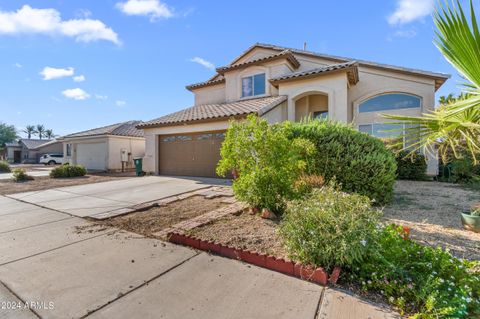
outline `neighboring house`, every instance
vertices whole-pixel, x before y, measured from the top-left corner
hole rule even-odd
[[[84,165],[88,170],[107,171],[119,171],[133,168],[133,158],[138,157],[143,157],[145,153],[145,141],[142,130],[138,130],[135,126],[142,123],[139,121],[129,121],[89,130],[68,135],[62,137],[64,158],[66,163]]]
[[[137,126],[145,131],[146,145],[145,170],[159,174],[207,176],[215,176],[215,166],[220,157],[219,149],[230,119],[240,119],[254,112],[272,123],[288,120],[299,121],[306,117],[323,118],[350,123],[360,131],[379,137],[391,137],[392,133],[384,132],[395,127],[386,123],[379,113],[388,113],[418,116],[435,106],[435,91],[448,79],[449,75],[370,62],[263,44],[255,44],[226,66],[217,68],[215,76],[204,82],[185,87],[195,94],[195,106],[143,123]],[[429,158],[428,174],[437,174],[437,158]]]
[[[5,143],[7,161],[14,163],[22,163],[33,164],[38,163],[40,158],[43,154],[54,153],[62,153],[63,147],[61,142],[57,140],[24,139],[20,139],[16,142],[10,143]]]

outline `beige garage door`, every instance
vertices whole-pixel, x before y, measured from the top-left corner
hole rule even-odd
[[[215,172],[216,166],[220,158],[220,148],[225,136],[225,132],[201,132],[203,133],[168,135],[161,135],[159,138],[159,162],[160,174],[167,175],[190,176],[217,177]]]
[[[89,170],[100,170],[102,171],[107,169],[106,165],[107,151],[107,143],[79,143],[76,147],[76,158],[77,164],[81,165],[85,167]]]

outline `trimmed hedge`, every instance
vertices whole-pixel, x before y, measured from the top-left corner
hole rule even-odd
[[[324,176],[326,184],[331,180],[336,180],[343,191],[365,195],[379,204],[384,204],[389,202],[393,195],[393,188],[396,178],[396,172],[397,166],[395,158],[391,151],[387,149],[381,140],[355,130],[348,125],[326,121],[315,120],[305,123],[294,123],[292,129],[294,138],[305,138],[315,143],[317,150],[315,159],[308,169],[309,173]]]
[[[404,180],[425,180],[426,178],[427,164],[424,155],[417,153],[410,156],[408,151],[401,151],[396,154],[397,168],[397,178]]]
[[[86,175],[87,171],[84,166],[78,165],[70,165],[66,164],[68,165],[62,165],[53,169],[50,173],[50,177],[53,178],[65,178],[78,177]]]

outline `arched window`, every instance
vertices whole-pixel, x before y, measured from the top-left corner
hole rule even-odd
[[[373,112],[402,109],[417,108],[421,107],[421,102],[420,98],[412,95],[401,93],[390,93],[373,97],[363,102],[359,106],[359,113]]]

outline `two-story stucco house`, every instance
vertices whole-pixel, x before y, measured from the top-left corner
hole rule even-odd
[[[205,82],[193,84],[185,87],[195,94],[195,106],[140,124],[138,128],[144,129],[146,141],[146,155],[144,159],[144,170],[158,174],[202,176],[215,176],[215,167],[220,157],[219,150],[230,119],[242,119],[251,113],[255,113],[272,123],[284,121],[300,121],[303,117],[323,118],[350,123],[360,131],[379,137],[387,137],[392,134],[384,131],[392,129],[392,125],[383,124],[387,121],[379,113],[390,113],[417,116],[434,107],[436,90],[448,79],[450,75],[334,56],[265,44],[255,44],[226,66],[217,68],[215,76]],[[428,174],[436,174],[437,159],[429,158]]]

